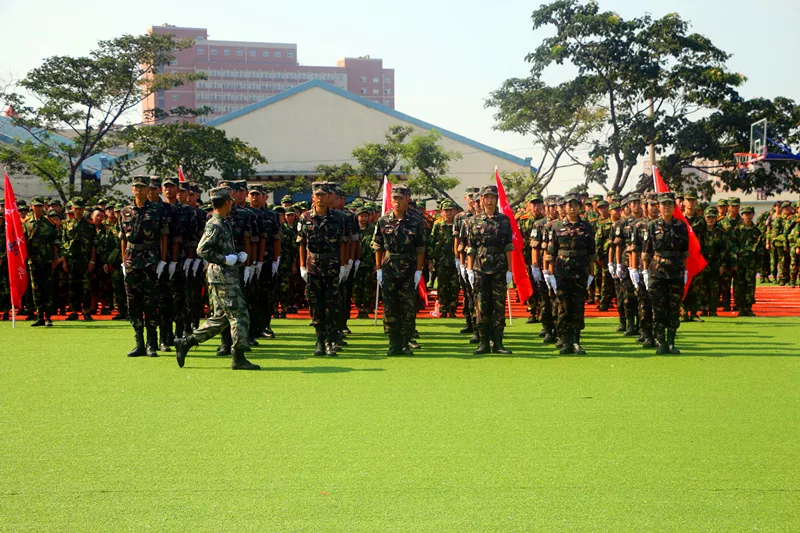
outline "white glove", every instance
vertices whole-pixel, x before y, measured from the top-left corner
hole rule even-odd
[[[353,265],[353,270],[354,274],[357,273],[358,269],[360,265],[360,260],[355,260],[354,264]]]
[[[239,252],[237,255],[237,261],[239,264],[243,264],[247,261],[248,255],[246,252]]]
[[[460,272],[461,270],[461,263],[460,259],[456,258],[455,260],[455,264],[457,269],[457,272]]]
[[[188,277],[189,269],[191,268],[192,260],[188,258],[184,260],[183,267],[184,275]]]
[[[617,266],[616,263],[609,263],[608,266],[608,270],[613,278],[616,279],[618,278],[616,271]]]
[[[472,288],[474,289],[475,287],[476,278],[475,273],[473,269],[466,270],[467,274],[467,278]]]
[[[126,269],[124,263],[121,266],[122,271],[124,279],[126,277],[127,273],[126,274]]]
[[[169,279],[172,279],[176,270],[177,266],[177,263],[173,261],[169,263],[168,267]]]
[[[378,284],[382,287],[383,281],[383,274],[382,269],[378,269],[376,272],[376,276]]]
[[[554,275],[550,275],[550,286],[554,293],[556,293],[558,288],[556,277]]]
[[[422,275],[422,271],[420,270],[416,270],[414,276],[414,284],[415,290],[418,285],[419,285]]]
[[[688,270],[685,270],[684,273],[684,284],[685,286],[688,281]]]
[[[279,261],[273,261],[272,263],[271,270],[273,278],[277,273],[279,268]]]
[[[629,276],[634,285],[634,287],[638,287],[639,283],[639,274],[638,270],[634,269],[629,269]]]
[[[535,282],[540,284],[543,280],[543,278],[541,268],[532,265],[531,268],[531,272]]]
[[[302,279],[306,282],[308,281],[308,273],[307,268],[303,267],[300,267],[300,274]]]
[[[506,274],[506,285],[509,286],[510,286],[513,280],[513,274],[511,271],[507,271]]]
[[[467,280],[468,276],[467,275],[467,271],[466,266],[462,263],[460,266],[460,270],[462,278],[465,280]]]
[[[260,279],[260,275],[263,268],[263,262],[257,262],[254,266],[254,272],[253,277],[257,278],[255,279]]]
[[[248,284],[251,280],[253,272],[253,267],[247,265],[244,269],[244,276],[243,274],[245,284]]]
[[[159,278],[163,272],[164,269],[167,263],[163,261],[160,261],[157,266],[156,271],[156,277]]]
[[[646,289],[649,290],[649,270],[646,269],[642,271],[642,276]]]
[[[201,258],[197,258],[193,260],[192,271],[194,276],[197,276],[197,272],[202,262]]]
[[[339,282],[340,284],[346,279],[347,275],[347,267],[346,265],[342,265],[341,267],[340,265],[339,278]]]
[[[590,275],[588,277],[586,288],[588,290],[592,283],[594,279],[594,276]]]
[[[617,278],[621,280],[624,278],[624,267],[621,263],[616,265],[616,270]]]
[[[551,276],[549,272],[550,271],[545,270],[544,272],[543,270],[543,278],[545,283],[549,290],[550,286],[550,282]]]
[[[235,254],[230,254],[225,256],[225,262],[227,266],[231,266],[235,265],[239,257]]]

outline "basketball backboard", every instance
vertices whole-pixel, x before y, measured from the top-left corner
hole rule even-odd
[[[750,153],[756,155],[760,159],[765,158],[767,153],[767,130],[768,126],[767,119],[763,119],[756,122],[751,125],[750,146]]]

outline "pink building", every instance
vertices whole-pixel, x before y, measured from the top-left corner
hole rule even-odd
[[[173,90],[159,92],[146,100],[143,106],[144,113],[156,107],[167,111],[178,106],[193,108],[208,106],[213,110],[211,115],[199,118],[199,122],[206,122],[311,80],[323,81],[393,109],[395,105],[395,78],[393,69],[384,69],[382,60],[365,57],[339,59],[336,66],[300,66],[296,44],[226,41],[209,40],[207,29],[178,27],[166,25],[150,27],[149,33],[174,34],[177,38],[195,39],[195,45],[176,53],[176,60],[166,68],[164,72],[203,72],[209,76],[207,80],[184,85]]]

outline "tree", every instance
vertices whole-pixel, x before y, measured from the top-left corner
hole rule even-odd
[[[548,86],[537,77],[524,79],[509,79],[486,100],[486,107],[496,107],[494,130],[510,131],[531,137],[542,151],[542,156],[535,173],[525,173],[520,180],[514,180],[508,193],[512,206],[519,204],[532,192],[539,192],[549,184],[559,169],[574,166],[584,166],[583,162],[579,161],[576,151],[584,145],[592,133],[598,130],[606,116],[605,112],[593,103],[594,96],[580,78],[552,87]]]
[[[354,149],[351,155],[359,162],[359,169],[357,173],[351,176],[345,187],[348,191],[360,190],[362,195],[372,200],[377,199],[381,189],[384,176],[390,177],[397,168],[403,158],[406,148],[406,139],[414,132],[411,126],[391,125],[385,135],[385,143],[366,143],[362,146]]]
[[[532,16],[534,30],[551,26],[556,34],[546,38],[526,59],[532,66],[532,79],[537,80],[548,67],[567,63],[575,67],[578,73],[572,81],[578,83],[589,102],[596,102],[606,113],[605,127],[592,143],[586,177],[615,192],[624,188],[633,170],[652,142],[658,152],[663,152],[672,145],[677,134],[695,113],[718,109],[744,80],[743,76],[727,71],[725,65],[729,55],[715,46],[705,36],[688,32],[689,24],[673,13],[656,20],[648,16],[625,20],[612,11],[601,12],[597,2],[582,3],[578,0],[556,0],[537,9]]]
[[[408,182],[413,194],[420,195],[428,195],[438,198],[444,198],[452,200],[447,191],[457,186],[459,182],[458,178],[446,177],[450,161],[462,159],[460,152],[447,150],[438,144],[442,136],[437,130],[433,129],[429,133],[422,135],[413,135],[403,150],[403,156],[406,163],[405,169],[410,176]]]
[[[168,73],[162,71],[174,58],[174,52],[192,46],[195,42],[170,35],[149,34],[140,36],[125,35],[108,41],[99,41],[98,48],[85,57],[56,56],[45,59],[42,65],[30,71],[19,84],[39,105],[35,108],[27,104],[23,94],[7,91],[0,93],[0,99],[13,106],[17,116],[13,118],[13,123],[28,132],[31,138],[17,141],[13,146],[0,148],[0,159],[15,170],[38,176],[65,200],[76,193],[76,177],[87,159],[120,145],[117,126],[122,117],[156,92],[170,89],[206,77],[197,73]],[[157,110],[156,115],[163,115],[163,110]]]
[[[204,189],[215,187],[215,180],[207,174],[212,170],[217,170],[223,179],[246,178],[254,173],[256,164],[267,164],[267,159],[255,148],[237,138],[228,138],[224,130],[200,124],[183,121],[176,123],[128,127],[119,135],[130,147],[132,158],[120,158],[114,166],[114,183],[128,183],[131,175],[141,168],[145,168],[161,176],[175,175],[180,164],[184,173]]]

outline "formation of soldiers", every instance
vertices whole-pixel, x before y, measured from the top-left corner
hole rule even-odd
[[[455,318],[460,304],[477,353],[511,353],[503,345],[506,291],[511,284],[510,255],[512,248],[510,222],[497,208],[497,190],[492,186],[465,190],[465,209],[445,199],[433,217],[417,208],[406,186],[395,186],[392,210],[382,217],[378,204],[356,200],[345,206],[345,192],[335,183],[318,182],[313,185],[313,205],[284,196],[279,206],[267,205],[264,187],[241,180],[220,182],[217,197],[230,192],[231,208],[224,218],[229,222],[237,261],[242,299],[248,313],[247,328],[230,323],[220,330],[219,356],[248,351],[262,338],[275,338],[270,321],[309,308],[316,334],[315,355],[334,356],[346,346],[347,321],[353,306],[359,318],[369,318],[376,303],[376,285],[380,285],[390,355],[411,355],[418,345],[415,321],[420,304],[416,289],[421,279],[437,289],[440,317]],[[752,317],[756,281],[797,287],[800,265],[800,203],[776,202],[772,210],[753,220],[753,207],[741,206],[738,198],[721,199],[713,205],[699,203],[696,193],[657,196],[653,193],[621,195],[611,192],[606,198],[577,193],[548,197],[532,194],[516,213],[534,294],[527,303],[530,323],[541,323],[543,343],[554,344],[564,353],[585,353],[580,342],[585,305],[596,305],[601,312],[617,307],[619,332],[663,353],[674,351],[678,323],[716,315],[719,308]],[[67,203],[36,197],[29,204],[18,202],[27,241],[30,287],[21,313],[36,326],[52,326],[52,315],[65,314],[67,320],[88,320],[116,309],[113,320],[130,320],[136,333],[136,347],[130,355],[157,355],[197,329],[202,319],[215,313],[208,261],[198,249],[213,217],[214,199],[203,205],[198,185],[171,178],[135,177],[132,205],[100,201],[88,208],[81,197]],[[688,237],[682,223],[671,218],[669,202],[679,205],[700,242],[708,267],[692,280],[686,299],[682,298]],[[8,320],[9,307],[7,269],[0,267],[0,318]]]

